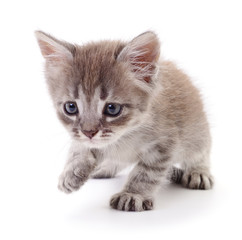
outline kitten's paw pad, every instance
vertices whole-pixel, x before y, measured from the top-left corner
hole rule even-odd
[[[144,199],[142,195],[124,192],[121,192],[121,193],[116,194],[111,198],[110,202],[110,206],[114,209],[125,211],[137,211],[152,210],[153,208],[153,201],[150,199]]]
[[[183,186],[192,189],[200,189],[207,190],[212,188],[213,184],[213,178],[210,174],[204,173],[193,172],[189,174],[184,174],[181,181]]]
[[[76,170],[72,171],[71,170],[63,172],[59,178],[58,189],[66,193],[70,193],[74,191],[77,191],[84,183],[84,181],[88,178],[82,174],[81,173],[80,169],[74,169]]]

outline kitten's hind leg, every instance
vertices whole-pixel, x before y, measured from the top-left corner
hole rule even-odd
[[[212,188],[213,184],[213,178],[208,169],[204,169],[203,167],[197,167],[199,168],[192,169],[188,171],[185,171],[183,175],[181,180],[181,184],[185,187],[192,189],[198,189],[207,190]]]
[[[187,157],[183,160],[182,167],[183,171],[182,176],[179,177],[180,183],[185,187],[191,189],[200,189],[207,190],[212,188],[213,184],[213,178],[210,172],[209,165],[209,151],[205,151],[193,152],[189,151],[185,156]]]
[[[192,189],[202,189],[207,190],[213,187],[213,178],[209,172],[210,171],[198,170],[200,169],[195,169],[191,171],[185,171],[182,169],[176,167],[172,167],[171,174],[170,172],[169,179],[170,181],[177,184],[181,184],[185,187]]]
[[[174,166],[171,169],[171,170],[168,176],[168,180],[169,180],[174,183],[179,184],[180,184],[183,176],[184,172],[181,168],[178,168]]]

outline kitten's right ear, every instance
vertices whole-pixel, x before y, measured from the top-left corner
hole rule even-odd
[[[47,34],[41,31],[36,31],[35,34],[36,37],[42,54],[44,58],[48,61],[52,62],[71,61],[73,58],[73,56],[71,52],[62,42]]]

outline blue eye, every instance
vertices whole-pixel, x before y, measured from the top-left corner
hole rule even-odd
[[[64,105],[64,109],[67,114],[72,115],[76,114],[78,111],[78,110],[77,106],[75,102],[66,102]]]
[[[113,116],[113,117],[117,116],[121,113],[122,107],[120,104],[112,103],[110,103],[106,105],[104,109],[104,114],[109,116]]]

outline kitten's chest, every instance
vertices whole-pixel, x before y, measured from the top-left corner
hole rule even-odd
[[[103,156],[104,160],[108,161],[111,160],[112,162],[116,162],[125,164],[132,163],[136,162],[138,158],[139,150],[138,144],[129,142],[124,143],[126,142],[111,146],[104,150]]]

